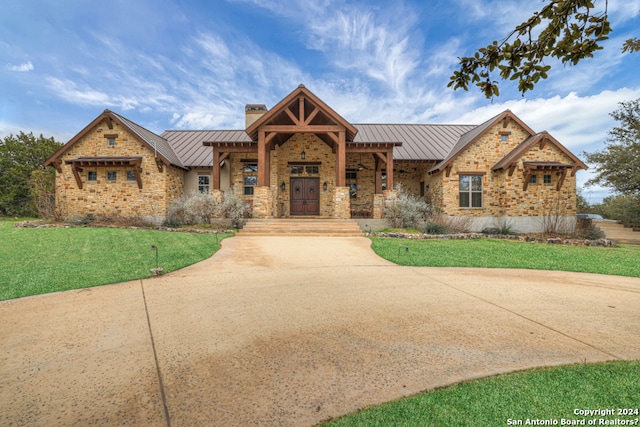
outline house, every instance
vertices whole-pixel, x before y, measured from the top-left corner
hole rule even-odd
[[[473,229],[479,229],[507,220],[513,228],[522,232],[539,231],[546,217],[576,221],[576,172],[588,167],[547,132],[537,133],[508,110],[479,125],[381,124],[351,124],[304,86],[300,86],[269,110],[263,104],[250,104],[245,107],[246,125],[245,130],[170,130],[158,135],[107,109],[44,163],[56,169],[57,206],[68,216],[88,214],[164,218],[171,201],[195,191],[210,193],[217,197],[230,188],[250,203],[254,218],[273,218],[303,216],[334,218],[364,217],[383,218],[385,203],[393,203],[398,183],[406,191],[426,198],[446,216],[468,218]]]

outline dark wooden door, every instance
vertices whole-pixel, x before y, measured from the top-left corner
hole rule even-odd
[[[292,178],[290,182],[290,197],[291,205],[290,207],[292,216],[315,216],[319,215],[319,178]]]

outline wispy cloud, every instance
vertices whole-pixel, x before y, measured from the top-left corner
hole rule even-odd
[[[17,65],[7,64],[5,67],[6,70],[17,72],[26,72],[33,71],[34,67],[30,60],[25,63]]]

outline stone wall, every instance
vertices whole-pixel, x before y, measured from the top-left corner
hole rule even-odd
[[[444,171],[433,174],[429,182],[431,188],[436,190],[437,197],[441,198],[441,212],[449,216],[493,217],[520,217],[525,216],[542,217],[551,215],[556,216],[573,216],[576,211],[576,179],[568,172],[559,191],[556,188],[559,178],[555,171],[538,172],[538,184],[530,184],[524,192],[524,170],[523,161],[552,161],[571,164],[571,160],[554,145],[548,142],[542,148],[537,144],[530,148],[518,161],[517,167],[511,176],[505,171],[492,172],[491,168],[530,135],[511,119],[506,129],[500,123],[492,128],[476,142],[467,148],[454,160],[450,175],[447,177]],[[483,199],[481,208],[459,208],[459,176],[467,173],[482,173],[482,195]],[[552,174],[551,184],[543,184],[543,174]],[[509,131],[507,141],[502,141],[502,134]]]
[[[184,187],[184,170],[170,166],[164,166],[160,172],[155,162],[153,151],[124,128],[115,123],[112,130],[103,123],[99,123],[60,157],[62,173],[56,172],[56,196],[58,206],[65,216],[82,216],[88,214],[111,216],[163,218],[166,214],[167,206],[173,199],[182,195]],[[65,160],[69,160],[81,156],[142,156],[141,173],[142,189],[138,188],[137,181],[127,181],[126,172],[134,169],[130,167],[84,167],[80,175],[83,189],[79,189],[70,165],[64,164]],[[117,135],[115,146],[109,146],[105,135]],[[88,181],[88,171],[97,172],[97,181]],[[107,180],[108,171],[116,172],[116,181]]]

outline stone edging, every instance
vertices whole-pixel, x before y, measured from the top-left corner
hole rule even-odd
[[[111,226],[107,226],[75,225],[67,223],[47,223],[41,222],[37,221],[28,221],[18,222],[14,224],[14,227],[19,228],[113,228],[137,230],[165,231],[168,232],[179,232],[199,234],[234,234],[236,230],[210,230],[204,229],[182,228],[154,227],[122,226],[115,225]]]
[[[525,242],[579,246],[610,247],[617,247],[617,245],[613,240],[607,239],[599,239],[595,240],[581,239],[546,238],[523,235],[511,235],[495,234],[473,233],[441,234],[442,235],[421,234],[374,232],[370,232],[368,236],[393,238],[416,239],[427,239],[455,240],[478,239],[487,238],[520,241]]]

